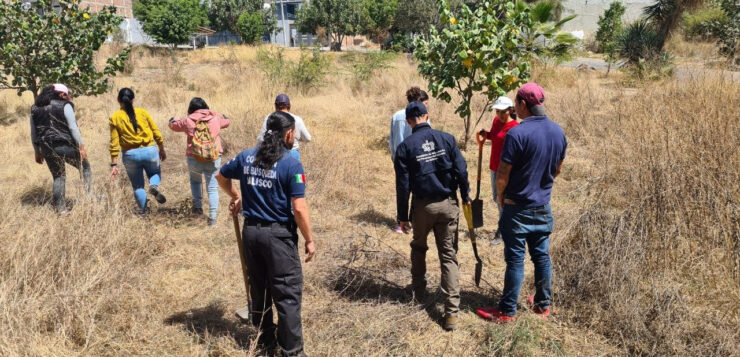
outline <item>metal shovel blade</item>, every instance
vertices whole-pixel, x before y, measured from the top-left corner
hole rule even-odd
[[[479,199],[476,199],[471,202],[471,206],[473,219],[473,228],[479,228],[483,226],[483,201]]]
[[[246,306],[242,308],[237,310],[236,309],[235,316],[238,318],[244,323],[249,323],[250,321],[250,311],[249,306]]]
[[[480,285],[482,274],[483,262],[480,260],[478,260],[475,267],[475,276],[474,276],[476,287],[480,287]]]

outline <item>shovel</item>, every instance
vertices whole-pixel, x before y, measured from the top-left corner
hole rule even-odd
[[[476,184],[477,186],[475,199],[471,202],[472,216],[472,226],[475,228],[479,228],[483,226],[483,202],[480,198],[480,193],[482,162],[482,154],[483,146],[485,142],[486,138],[479,133],[476,133],[476,140],[478,144],[478,160],[477,175]]]
[[[237,310],[234,314],[241,320],[247,323],[251,321],[251,303],[248,270],[245,260],[243,249],[242,235],[240,228],[238,215],[233,215],[232,213],[234,227],[239,253],[245,287],[248,304],[247,306]]]
[[[476,259],[475,272],[474,278],[476,286],[479,287],[481,279],[483,263],[478,253],[477,246],[475,231],[475,228],[473,224],[473,220],[472,205],[463,205],[463,212],[468,226],[470,239],[472,244],[474,255]]]

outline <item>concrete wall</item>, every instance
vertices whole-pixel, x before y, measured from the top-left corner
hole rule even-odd
[[[146,34],[143,30],[138,20],[134,18],[127,18],[121,23],[120,28],[121,32],[123,36],[123,40],[128,43],[137,44],[153,44],[156,42]]]
[[[586,35],[595,35],[598,28],[597,23],[599,16],[603,14],[613,0],[563,0],[563,5],[565,9],[563,13],[563,17],[573,14],[577,14],[577,17],[564,25],[564,29],[570,31],[576,31],[580,30],[584,31]],[[654,3],[654,0],[622,0],[621,3],[625,6],[626,10],[623,20],[628,24],[641,17],[643,8]]]

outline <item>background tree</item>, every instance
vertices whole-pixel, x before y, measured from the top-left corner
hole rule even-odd
[[[237,24],[237,32],[241,37],[244,43],[252,45],[260,42],[264,33],[263,20],[263,16],[258,12],[243,12],[239,18]]]
[[[342,42],[346,36],[359,34],[363,31],[362,0],[312,0],[298,12],[297,27],[300,32],[312,34],[316,35],[318,29],[322,28],[325,30],[330,42],[330,47],[332,51],[341,51]]]
[[[447,0],[439,0],[438,4],[442,28],[441,32],[432,26],[428,39],[417,39],[415,55],[419,62],[418,69],[420,73],[429,83],[429,88],[433,96],[447,102],[452,100],[451,91],[460,96],[461,100],[455,111],[463,119],[465,131],[462,146],[466,147],[474,127],[477,126],[490,105],[496,98],[520,86],[530,75],[530,65],[527,61],[527,51],[521,45],[521,32],[532,25],[528,7],[521,8],[506,0],[494,0],[481,2],[475,11],[463,5],[455,18]],[[486,103],[473,123],[471,104],[475,96],[482,96]]]
[[[398,0],[363,0],[362,4],[363,14],[365,18],[364,33],[368,35],[370,39],[377,43],[381,43],[387,38],[397,12],[398,4]]]
[[[703,4],[706,0],[657,0],[654,4],[644,8],[644,13],[647,19],[655,28],[658,38],[658,49],[662,50],[671,33],[677,28],[680,23],[681,17],[685,11],[692,10]]]
[[[58,0],[58,12],[53,9],[50,2],[40,0],[32,4],[15,1],[0,1],[0,89],[15,89],[19,95],[28,90],[36,97],[44,86],[58,82],[64,83],[77,95],[97,95],[105,92],[109,86],[108,77],[122,71],[130,49],[125,49],[107,60],[103,69],[99,71],[95,64],[95,55],[110,33],[116,31],[123,18],[116,15],[115,7],[107,7],[96,13],[91,13],[79,7],[75,0]]]
[[[177,44],[188,43],[190,34],[193,34],[198,26],[208,26],[208,12],[206,6],[198,0],[139,0],[134,3],[134,14],[141,23],[144,31],[158,42],[162,44],[170,44],[174,48]]]
[[[623,31],[622,17],[627,9],[618,1],[613,1],[603,15],[599,16],[598,23],[598,29],[596,35],[596,39],[599,51],[607,55],[608,70],[606,74],[609,74],[612,64],[617,61],[618,51],[618,41]]]
[[[424,35],[428,34],[432,26],[440,26],[440,17],[437,8],[436,0],[398,0],[397,10],[391,32],[395,33],[410,34],[420,34]]]
[[[209,7],[209,19],[211,27],[215,30],[219,31],[223,31],[227,30],[236,33],[240,31],[238,23],[242,15],[246,12],[260,14],[262,23],[262,34],[266,34],[272,32],[275,28],[277,20],[273,6],[264,7],[265,0],[211,0]]]
[[[721,0],[721,7],[727,16],[729,20],[725,23],[719,26],[719,31],[721,35],[719,37],[720,53],[721,53],[729,58],[732,64],[740,67],[740,2],[733,0]]]

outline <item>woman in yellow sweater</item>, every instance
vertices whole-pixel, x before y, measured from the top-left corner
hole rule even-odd
[[[115,179],[120,172],[118,165],[118,158],[120,154],[133,188],[135,198],[142,213],[147,213],[147,205],[144,174],[148,177],[150,185],[149,191],[160,204],[165,203],[166,199],[159,187],[161,180],[160,162],[166,159],[163,136],[146,110],[133,107],[134,93],[130,88],[122,88],[118,94],[118,99],[121,109],[112,115],[109,122],[110,132],[111,178]]]

